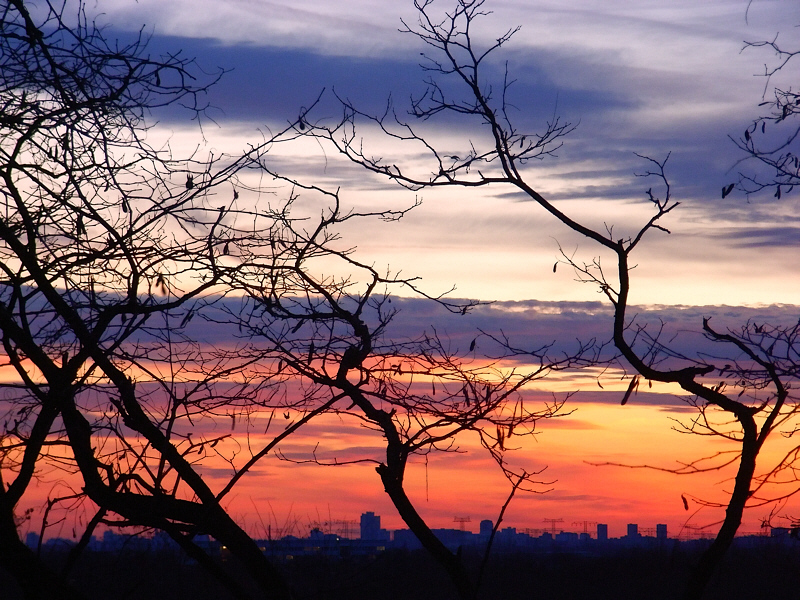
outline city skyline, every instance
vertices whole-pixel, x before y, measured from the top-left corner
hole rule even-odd
[[[685,541],[713,539],[713,533],[685,525],[675,534],[666,524],[656,523],[651,527],[637,523],[627,523],[623,531],[619,533],[609,530],[608,524],[592,521],[577,521],[570,523],[562,518],[550,519],[544,518],[542,528],[519,528],[502,522],[495,533],[501,544],[510,542],[519,535],[521,539],[536,539],[567,543],[588,540],[602,541],[611,540],[672,540]],[[389,529],[381,527],[381,516],[367,510],[356,520],[310,521],[303,526],[297,522],[292,530],[268,531],[266,537],[254,538],[260,541],[277,541],[290,538],[317,540],[335,541],[339,539],[354,540],[376,544],[394,542],[407,549],[423,549],[409,528]],[[486,544],[492,535],[494,524],[490,519],[475,520],[479,527],[477,532],[466,524],[473,523],[469,517],[453,517],[457,527],[434,527],[433,531],[449,545]],[[162,545],[171,543],[167,535],[143,536],[139,533],[126,533],[108,529],[94,537],[92,549],[119,550],[131,540],[140,540],[138,544],[147,544],[150,539]],[[797,522],[790,526],[768,526],[756,532],[739,532],[738,537],[776,537],[789,536],[796,538]],[[53,536],[41,541],[50,546],[76,544],[73,539]],[[35,531],[25,534],[25,543],[32,548],[37,548],[41,538]],[[196,538],[203,544],[214,543],[208,535],[201,534]]]

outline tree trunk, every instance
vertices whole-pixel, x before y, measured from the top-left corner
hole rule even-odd
[[[65,584],[50,568],[43,564],[39,557],[20,540],[14,518],[13,506],[8,503],[6,493],[0,492],[0,566],[15,578],[23,592],[25,600],[86,600],[83,596]]]
[[[445,569],[456,588],[462,600],[474,600],[477,595],[477,591],[459,558],[448,549],[435,535],[418,513],[404,491],[402,484],[402,478],[398,479],[387,465],[382,464],[376,468],[380,476],[386,492],[389,496],[401,517],[422,544]]]
[[[227,548],[264,592],[264,597],[279,600],[288,600],[293,598],[289,588],[281,574],[263,553],[253,539],[232,519],[212,496],[213,501],[208,503],[184,500],[165,495],[154,495],[150,496],[129,492],[120,492],[104,482],[97,471],[98,463],[91,444],[91,425],[77,409],[71,399],[65,398],[62,414],[74,455],[84,481],[84,490],[93,502],[108,511],[114,512],[139,525],[163,529],[168,523],[177,522],[189,524],[210,535]]]
[[[742,519],[744,509],[750,494],[750,487],[755,469],[758,450],[756,440],[747,440],[742,441],[743,449],[733,493],[728,504],[724,521],[713,543],[703,554],[693,570],[684,594],[684,600],[700,600],[710,580],[733,541]]]

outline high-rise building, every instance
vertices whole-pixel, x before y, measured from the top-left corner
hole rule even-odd
[[[627,527],[627,537],[631,538],[635,538],[639,536],[638,529],[638,524],[628,524]]]
[[[597,539],[603,541],[608,540],[608,524],[597,524]]]
[[[375,515],[375,513],[371,511],[362,514],[360,518],[360,536],[362,540],[376,540],[381,539],[381,535],[380,516]]]
[[[493,529],[493,522],[489,519],[480,521],[480,536],[488,538],[490,537]]]
[[[657,539],[662,540],[667,540],[667,524],[656,524],[656,535]]]

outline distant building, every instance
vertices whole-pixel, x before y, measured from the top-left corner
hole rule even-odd
[[[667,524],[656,524],[656,538],[659,540],[667,540]]]
[[[639,537],[638,528],[638,524],[627,524],[627,537],[630,538],[635,538]]]
[[[604,541],[608,540],[608,524],[597,524],[597,540]]]
[[[785,527],[771,527],[771,537],[788,537],[790,533],[790,529]]]
[[[410,550],[414,550],[422,548],[422,546],[415,534],[408,529],[394,530],[393,540],[394,546],[400,548],[404,548]]]
[[[480,536],[488,538],[490,537],[493,529],[493,522],[489,519],[480,521]]]
[[[512,544],[516,541],[517,535],[516,528],[511,527],[507,527],[497,531],[496,536],[497,541],[504,544]]]
[[[578,533],[561,531],[555,537],[556,542],[565,543],[576,543],[579,539]]]
[[[516,528],[511,527],[507,527],[497,531],[495,541],[500,546],[512,546],[516,545],[517,539],[517,533]]]
[[[362,514],[360,518],[360,536],[362,540],[379,541],[387,541],[390,539],[390,535],[388,531],[384,529],[381,529],[380,518],[381,517],[370,511]]]
[[[375,515],[375,513],[371,511],[362,514],[360,518],[360,538],[366,540],[374,540],[378,539],[381,527],[380,522],[380,516]]]

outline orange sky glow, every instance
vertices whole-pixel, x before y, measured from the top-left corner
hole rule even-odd
[[[538,421],[536,436],[515,436],[507,442],[509,464],[538,473],[537,493],[518,493],[505,514],[504,525],[537,534],[551,527],[543,519],[563,519],[556,529],[582,532],[586,523],[608,523],[611,537],[623,536],[627,523],[638,523],[643,532],[659,523],[666,523],[671,536],[690,536],[700,526],[710,535],[723,512],[718,508],[703,506],[702,502],[725,502],[731,486],[732,468],[695,475],[677,475],[653,469],[595,465],[589,463],[621,463],[633,466],[646,465],[668,469],[722,451],[735,450],[735,443],[676,432],[674,418],[687,424],[696,412],[656,386],[648,395],[634,396],[628,404],[582,401],[580,393],[566,404],[564,416]],[[339,521],[357,521],[361,513],[370,510],[380,515],[385,529],[405,528],[382,488],[374,467],[383,455],[382,434],[367,429],[351,418],[328,414],[317,418],[279,445],[279,451],[262,460],[239,482],[223,503],[252,536],[263,537],[291,534],[305,537],[310,528],[318,525],[340,533],[357,532],[357,524]],[[411,499],[432,527],[459,527],[454,517],[470,517],[467,528],[476,532],[480,520],[495,519],[511,487],[473,435],[459,437],[458,451],[411,458],[405,483]],[[231,436],[216,447],[220,455],[204,455],[200,472],[215,491],[223,488],[234,471],[220,456],[236,456],[233,463],[239,466],[283,428],[284,420],[279,414],[265,435],[267,415],[253,414],[248,428],[239,421]],[[77,479],[44,469],[41,480],[20,508],[34,507],[34,515],[23,531],[39,531],[45,500],[79,487]],[[90,515],[90,506],[84,505],[70,513],[54,511],[49,520],[67,517],[49,529],[47,535],[70,537]],[[195,422],[194,437],[231,433],[231,421],[223,418]],[[759,465],[773,465],[792,443],[775,437],[762,453]],[[740,533],[755,533],[770,508],[755,508],[747,512]],[[782,505],[782,515],[800,514],[795,500]],[[366,461],[351,465],[323,466],[309,462],[314,458],[321,463]],[[535,403],[548,396],[541,389],[527,400]],[[661,406],[654,403],[662,392],[668,400]],[[689,500],[689,511],[684,510],[681,494]]]

